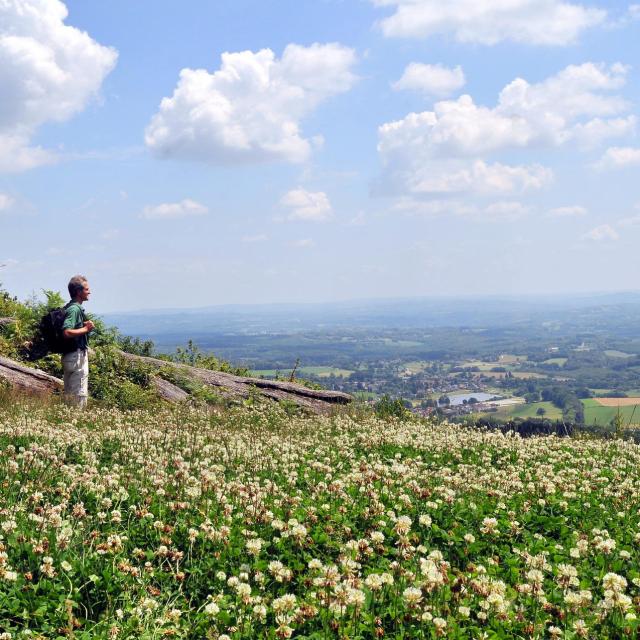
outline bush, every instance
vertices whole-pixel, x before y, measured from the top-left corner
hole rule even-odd
[[[410,414],[406,407],[403,398],[398,398],[392,399],[390,396],[386,394],[380,398],[374,407],[375,414],[381,418],[385,418],[394,417],[400,419],[406,419]]]

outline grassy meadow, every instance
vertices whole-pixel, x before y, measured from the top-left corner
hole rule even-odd
[[[95,408],[81,414],[58,404],[46,407],[16,402],[0,404],[0,583],[0,638],[144,639],[171,638],[227,640],[245,638],[421,638],[597,638],[605,640],[637,637],[640,594],[640,447],[625,441],[544,437],[530,439],[411,418],[382,420],[362,409],[326,417],[291,416],[281,407],[261,403],[226,409],[191,406],[135,411]]]
[[[307,366],[297,369],[296,374],[299,376],[311,375],[323,378],[327,378],[332,375],[339,377],[349,378],[353,373],[353,370],[346,369],[328,366]],[[277,376],[286,377],[291,373],[291,369],[287,370],[265,369],[252,371],[252,374],[259,377],[274,378]]]
[[[617,407],[613,406],[604,406],[599,403],[597,399],[586,399],[581,402],[583,402],[585,417],[585,424],[593,424],[606,425],[610,423],[619,412],[625,426],[631,424],[640,424],[640,405],[630,405]],[[622,401],[626,400],[623,397]]]

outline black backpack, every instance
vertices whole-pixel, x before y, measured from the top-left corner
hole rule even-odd
[[[65,339],[63,332],[63,325],[66,317],[67,309],[71,303],[69,303],[63,307],[54,309],[43,316],[40,322],[38,331],[41,349],[47,352],[63,354],[69,353],[77,349],[76,339]]]

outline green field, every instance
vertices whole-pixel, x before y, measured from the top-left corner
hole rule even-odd
[[[429,367],[429,363],[425,361],[411,361],[403,364],[404,369],[412,374],[420,373]]]
[[[536,402],[536,403],[516,405],[512,407],[508,407],[508,412],[505,414],[511,417],[532,418],[537,418],[542,417],[546,419],[554,420],[562,418],[562,410],[555,406],[550,402]],[[536,412],[540,408],[544,408],[546,412],[543,416],[538,416]]]
[[[620,358],[628,358],[633,357],[634,354],[627,353],[622,351],[614,350],[605,350],[604,353],[607,357]]]
[[[585,424],[592,424],[607,425],[616,415],[619,411],[622,416],[624,425],[635,424],[640,424],[640,405],[618,407],[606,407],[599,404],[596,399],[586,399],[582,401],[585,412]]]
[[[305,375],[311,375],[323,378],[326,378],[333,374],[334,376],[348,378],[353,374],[353,370],[342,369],[340,368],[324,366],[311,366],[307,367],[302,367],[297,370],[296,374]],[[269,369],[267,370],[256,370],[252,372],[254,376],[270,378],[279,375],[283,377],[287,377],[291,374],[291,369],[283,370]]]
[[[528,355],[506,354],[501,354],[498,359],[500,364],[514,364],[519,362],[523,362],[528,360]]]
[[[568,359],[569,358],[563,357],[558,357],[556,358],[550,358],[546,360],[543,361],[542,364],[553,365],[551,364],[556,364],[561,367],[565,365]]]

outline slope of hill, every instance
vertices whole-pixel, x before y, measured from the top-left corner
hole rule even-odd
[[[248,370],[235,367],[210,355],[203,354],[190,341],[185,349],[178,349],[173,357],[165,355],[153,358],[153,344],[124,336],[95,318],[96,331],[92,333],[89,382],[91,397],[126,408],[142,407],[161,400],[176,402],[192,397],[211,403],[245,400],[257,395],[318,413],[327,413],[337,404],[348,404],[353,399],[347,394],[334,391],[326,391],[314,385],[305,385],[290,381],[264,380],[249,376]],[[0,383],[13,388],[38,393],[60,393],[62,384],[59,379],[61,368],[60,356],[52,353],[37,359],[37,369],[33,356],[46,353],[38,334],[38,322],[46,311],[64,303],[59,295],[52,292],[46,292],[47,302],[21,303],[0,290]]]

